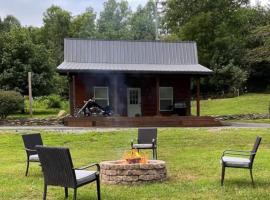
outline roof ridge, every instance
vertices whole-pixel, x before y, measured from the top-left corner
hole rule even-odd
[[[197,44],[196,43],[195,41],[183,41],[179,40],[175,41],[171,40],[140,40],[124,39],[105,39],[89,38],[74,38],[68,37],[63,39],[68,40],[77,40],[94,41],[100,41],[117,42],[143,42],[164,43],[193,43]]]

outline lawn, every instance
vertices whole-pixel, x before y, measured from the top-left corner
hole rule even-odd
[[[264,113],[262,114],[268,113],[268,110],[270,102],[270,94],[261,94],[255,93],[257,94],[250,94],[242,95],[238,97],[222,99],[214,99],[202,100],[201,103],[201,115],[226,115],[241,114],[260,113]],[[194,116],[196,113],[196,102],[192,101],[192,112]]]
[[[161,183],[149,184],[135,186],[123,186],[119,185],[111,186],[102,184],[101,186],[103,199],[111,200],[166,199],[236,199],[269,199],[270,181],[270,153],[269,142],[270,140],[269,129],[198,129],[193,128],[187,129],[176,128],[172,129],[159,129],[158,142],[158,158],[167,161],[168,174],[169,176],[167,181]],[[1,132],[0,137],[0,199],[35,199],[41,199],[43,191],[43,178],[40,168],[36,163],[30,166],[29,178],[24,176],[25,170],[25,154],[20,134],[9,132]],[[130,140],[136,136],[136,129],[126,129],[125,130],[101,132],[91,132],[82,134],[71,134],[42,132],[42,136],[45,144],[48,145],[69,147],[72,155],[75,166],[79,166],[94,162],[121,158],[124,151],[128,149]],[[254,175],[256,187],[252,188],[248,170],[234,169],[228,169],[225,179],[225,187],[220,187],[220,168],[219,159],[224,149],[251,149],[254,141],[257,135],[261,135],[263,139],[254,164]],[[96,199],[95,184],[91,184],[78,189],[78,199]],[[48,199],[64,199],[64,189],[57,187],[49,187],[48,194]]]
[[[46,101],[41,99],[42,100],[35,100],[34,98],[32,107],[33,109],[33,118],[55,118],[59,112],[60,110],[64,110],[67,112],[69,112],[69,104],[67,100],[62,100],[60,108],[48,108]],[[19,113],[11,115],[7,118],[11,119],[30,118],[29,111],[29,102],[26,98],[25,103],[25,110],[27,112],[23,114]]]

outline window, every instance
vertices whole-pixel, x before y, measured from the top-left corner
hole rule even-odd
[[[160,111],[171,111],[173,108],[173,88],[171,87],[160,87]]]
[[[105,107],[109,105],[109,98],[108,87],[94,87],[94,94],[95,102],[100,105],[100,106]]]

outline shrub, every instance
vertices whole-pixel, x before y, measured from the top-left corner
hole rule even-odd
[[[24,109],[24,99],[22,95],[18,92],[14,91],[6,91],[0,90],[0,118],[3,119],[7,117],[8,115],[13,114]]]
[[[49,95],[47,98],[48,103],[47,104],[48,108],[61,108],[61,103],[62,101],[60,96],[58,95]]]

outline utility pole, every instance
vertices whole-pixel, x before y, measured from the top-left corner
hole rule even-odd
[[[29,94],[29,110],[30,116],[32,119],[33,114],[32,109],[32,77],[31,72],[28,72],[28,88],[29,92],[28,90]]]

